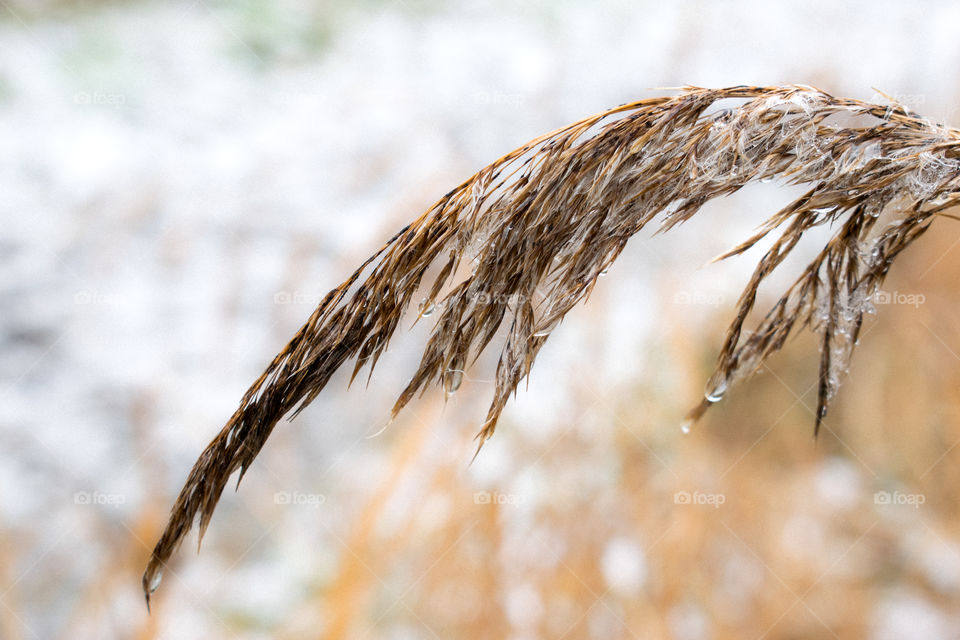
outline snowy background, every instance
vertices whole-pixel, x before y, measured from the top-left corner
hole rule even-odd
[[[960,373],[955,226],[941,222],[895,267],[888,289],[898,294],[866,334],[824,434],[812,441],[815,358],[809,339],[797,339],[766,373],[735,392],[686,437],[679,432],[683,413],[697,401],[750,263],[703,266],[796,192],[774,185],[752,185],[667,236],[636,238],[590,299],[556,331],[495,435],[472,465],[473,439],[491,395],[490,370],[477,369],[446,404],[439,389],[413,405],[382,434],[391,404],[419,360],[424,326],[400,337],[366,390],[339,376],[296,422],[282,423],[237,493],[226,492],[198,556],[195,533],[177,556],[147,617],[138,585],[143,566],[194,459],[234,410],[243,393],[324,296],[394,232],[474,171],[536,135],[611,106],[662,93],[655,87],[804,83],[838,95],[883,102],[878,89],[936,121],[960,125],[960,6],[953,3],[594,2],[264,1],[185,3],[0,2],[0,638],[699,638],[798,637],[943,638],[960,636]]]

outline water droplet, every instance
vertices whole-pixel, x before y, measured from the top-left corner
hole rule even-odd
[[[607,275],[608,271],[609,271],[609,267],[606,267],[599,272],[599,277],[603,277],[603,276]]]
[[[559,318],[555,318],[554,320],[546,324],[543,324],[538,327],[534,329],[533,337],[544,337],[549,335],[559,324],[560,320]]]
[[[704,393],[705,397],[708,402],[715,403],[721,400],[727,391],[728,385],[726,374],[718,371],[713,374],[707,384]]]
[[[454,394],[460,387],[463,380],[463,371],[460,369],[448,369],[444,376],[444,389],[447,394]]]
[[[434,302],[425,298],[420,302],[419,309],[420,316],[424,317],[428,317],[434,312],[435,308]]]
[[[693,424],[693,420],[687,420],[682,423],[680,427],[682,434],[686,435],[690,433]]]
[[[152,577],[150,581],[147,586],[148,593],[154,593],[158,588],[162,580],[163,574],[163,570],[159,569]]]
[[[881,153],[881,146],[879,142],[872,142],[863,148],[862,153],[863,161],[866,162],[874,159],[880,157]]]

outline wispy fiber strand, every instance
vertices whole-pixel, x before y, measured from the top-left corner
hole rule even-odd
[[[489,438],[508,399],[529,370],[550,333],[569,310],[590,293],[599,275],[617,258],[631,236],[652,222],[665,231],[693,216],[711,198],[734,193],[750,181],[776,180],[810,187],[802,196],[770,217],[753,236],[720,258],[741,254],[770,233],[775,236],[740,297],[705,398],[688,416],[694,421],[736,381],[752,373],[800,325],[819,331],[821,352],[816,430],[824,417],[876,291],[896,256],[929,227],[932,218],[960,202],[960,132],[934,124],[902,108],[839,98],[808,87],[739,87],[714,90],[687,87],[678,95],[633,102],[584,119],[532,141],[479,171],[399,232],[324,299],[303,326],[246,393],[236,411],[194,464],[142,578],[146,601],[159,584],[163,567],[199,517],[201,539],[229,477],[239,469],[241,479],[282,416],[300,411],[316,397],[339,368],[352,359],[354,376],[366,365],[372,371],[412,301],[420,302],[420,317],[436,316],[420,365],[393,408],[393,416],[434,381],[449,392],[456,390],[465,370],[496,337],[500,351],[493,400],[478,436],[480,443]],[[787,257],[807,230],[829,224],[831,238],[751,331],[744,330],[762,282]],[[717,102],[732,99],[737,105],[719,111]],[[433,282],[422,282],[432,266]]]

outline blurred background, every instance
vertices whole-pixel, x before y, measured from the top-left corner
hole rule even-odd
[[[473,368],[456,396],[430,391],[384,430],[390,406],[419,361],[427,326],[401,331],[366,389],[339,375],[296,421],[281,423],[236,493],[226,491],[197,556],[195,531],[177,555],[147,616],[139,576],[191,465],[236,407],[243,393],[329,291],[399,228],[480,167],[533,137],[610,106],[658,94],[657,86],[804,83],[839,95],[884,102],[877,89],[938,122],[960,125],[960,6],[949,2],[552,2],[318,1],[73,2],[5,0],[0,11],[0,638],[512,638],[954,638],[960,636],[960,300],[960,225],[944,219],[897,261],[819,439],[813,438],[817,353],[813,338],[801,335],[684,436],[681,419],[700,397],[753,257],[706,265],[799,191],[775,183],[750,185],[668,235],[638,235],[584,305],[557,328],[490,441],[471,465],[477,432],[492,394],[492,368]]]

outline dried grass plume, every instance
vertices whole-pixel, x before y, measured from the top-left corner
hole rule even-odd
[[[235,412],[194,464],[145,571],[142,583],[148,606],[166,563],[198,519],[201,539],[230,475],[239,470],[241,479],[280,419],[309,405],[340,367],[352,360],[354,378],[365,365],[374,368],[410,305],[419,302],[419,317],[435,322],[419,366],[393,407],[393,416],[433,382],[452,393],[473,361],[495,339],[500,352],[493,400],[478,436],[480,444],[490,437],[509,397],[531,369],[538,352],[565,314],[586,296],[633,235],[651,223],[666,231],[695,215],[707,200],[733,193],[751,181],[776,180],[808,187],[801,197],[768,218],[755,234],[720,258],[742,253],[770,234],[775,237],[742,292],[705,397],[687,416],[695,421],[736,382],[753,373],[799,326],[819,333],[820,353],[817,431],[836,390],[838,373],[846,367],[871,299],[897,255],[960,199],[960,132],[934,124],[903,108],[840,98],[809,87],[738,87],[720,89],[684,88],[679,95],[649,99],[616,107],[535,139],[480,170],[394,236],[319,304],[308,320],[249,389]],[[745,327],[763,280],[781,264],[807,230],[826,224],[832,231],[828,241],[799,276],[749,331]],[[720,101],[737,102],[731,109],[718,109]]]

